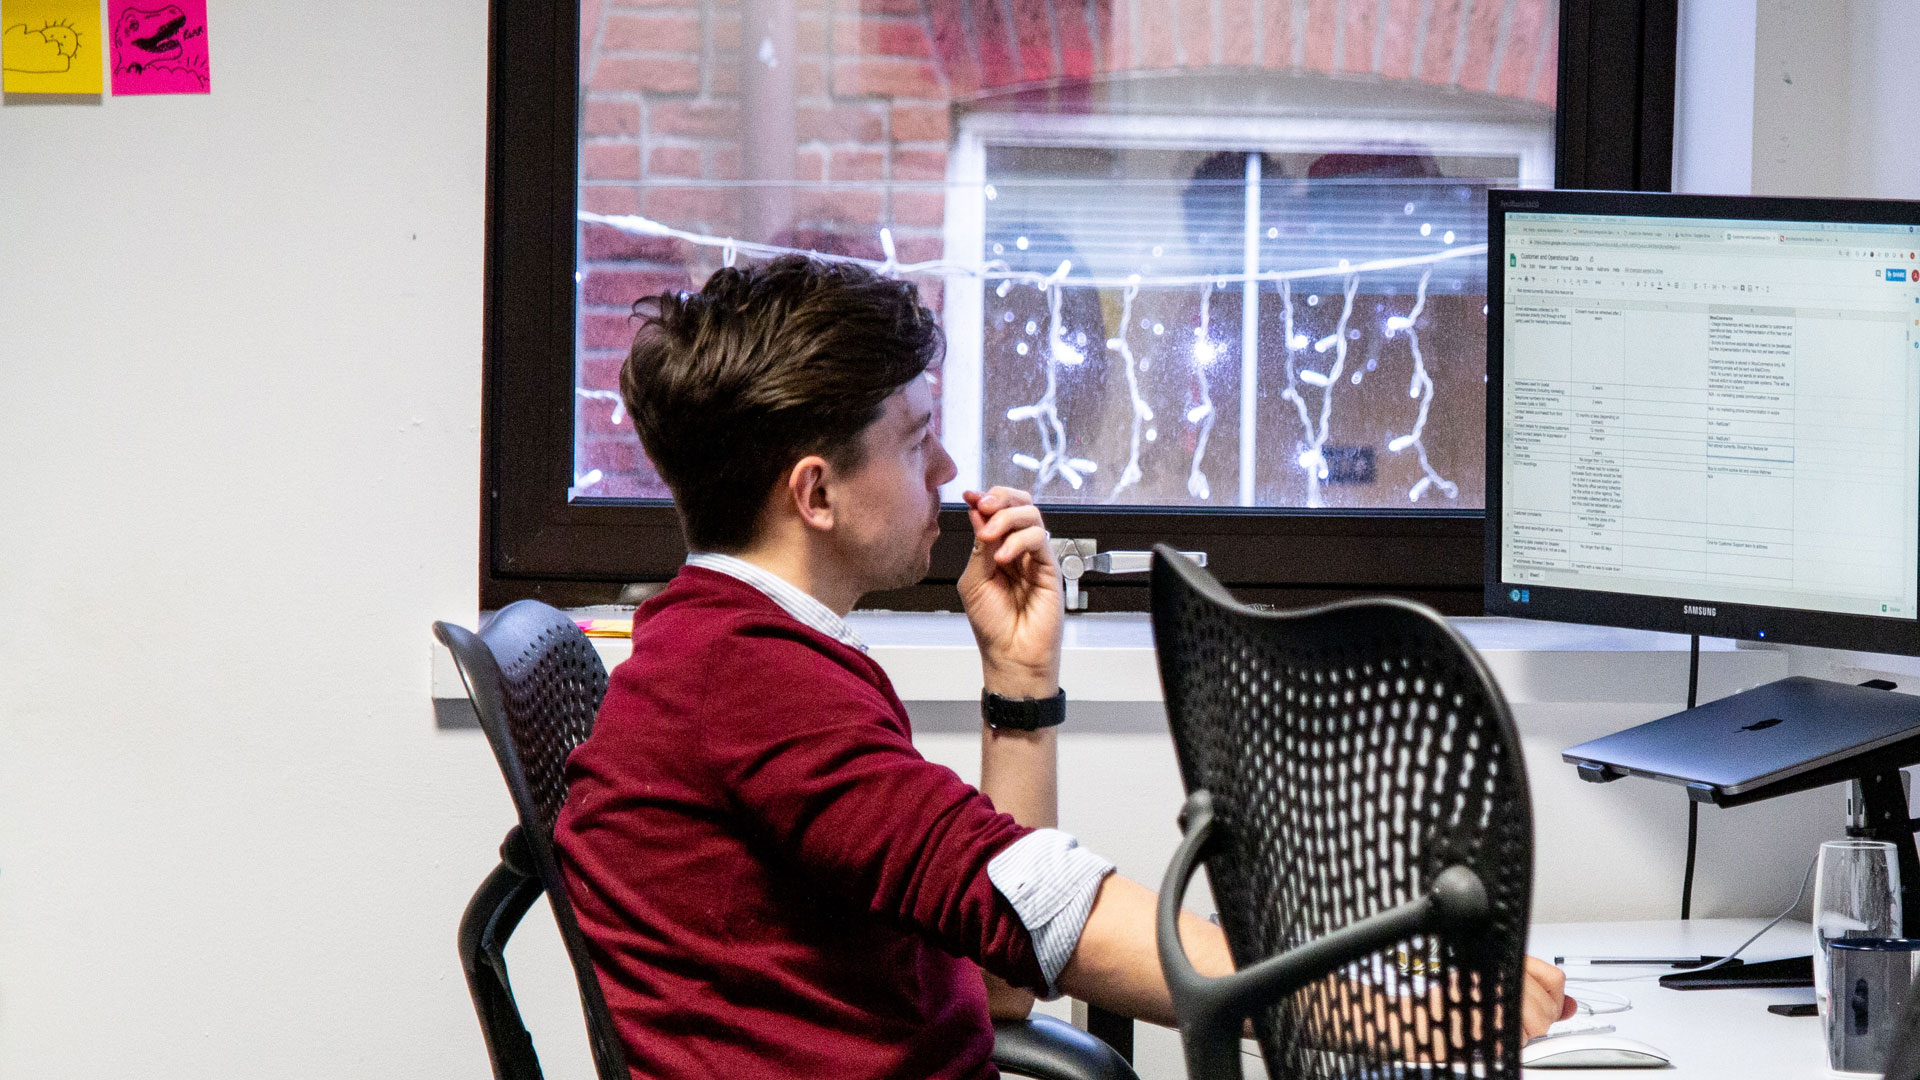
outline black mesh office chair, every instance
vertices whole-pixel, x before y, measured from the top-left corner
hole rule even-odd
[[[562,879],[553,849],[553,829],[565,797],[564,770],[567,755],[588,736],[607,686],[607,675],[595,649],[569,616],[537,601],[519,601],[501,610],[476,634],[446,622],[435,622],[434,635],[451,650],[514,802],[520,822],[501,844],[501,860],[470,900],[459,927],[459,951],[496,1080],[542,1080],[539,1062],[515,1001],[503,953],[507,940],[535,899],[545,891],[575,972],[599,1080],[630,1080],[623,1052]],[[1052,1017],[1037,1016],[1029,1020],[995,1022],[994,1061],[1003,1071],[1042,1080],[1138,1080],[1127,1061],[1108,1044]]]
[[[560,873],[551,838],[565,793],[564,770],[567,755],[588,736],[607,685],[607,673],[591,643],[567,615],[537,601],[520,601],[501,610],[476,635],[456,625],[436,621],[433,633],[453,654],[482,727],[509,789],[519,820],[500,846],[501,861],[470,899],[459,929],[459,952],[497,1080],[541,1080],[541,1067],[515,1001],[504,957],[505,944],[534,900],[545,891],[573,966],[584,1008],[589,1043],[599,1080],[631,1080],[624,1056]]]
[[[1158,930],[1162,965],[1173,992],[1190,1075],[1198,1080],[1241,1077],[1239,1038],[1249,1016],[1272,1077],[1518,1076],[1525,934],[1531,890],[1531,812],[1518,741],[1506,703],[1472,648],[1429,608],[1394,599],[1351,601],[1288,613],[1257,612],[1238,603],[1206,572],[1162,544],[1151,567],[1152,617],[1168,712],[1188,801],[1182,815],[1183,840],[1163,881]],[[1203,858],[1238,971],[1224,979],[1199,976],[1179,943],[1174,922],[1187,884]],[[1409,997],[1427,1007],[1432,1024],[1398,1027],[1394,1003]]]

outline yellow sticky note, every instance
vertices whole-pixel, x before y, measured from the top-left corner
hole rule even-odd
[[[103,89],[104,48],[98,0],[0,0],[0,70],[4,71],[3,86],[7,93],[100,94]]]

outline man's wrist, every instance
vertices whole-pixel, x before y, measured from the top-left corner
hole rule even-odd
[[[981,686],[991,694],[997,694],[1002,698],[1049,698],[1060,693],[1060,676],[1046,673],[1009,673],[1005,671],[987,671],[987,676],[981,680]]]
[[[1060,689],[1057,669],[1052,671],[1008,666],[999,666],[988,663],[983,668],[983,686],[986,691],[1008,698],[1025,699],[1052,698]]]

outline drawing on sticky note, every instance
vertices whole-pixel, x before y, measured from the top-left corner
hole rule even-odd
[[[0,0],[0,84],[7,94],[70,95],[98,95],[102,89],[104,41],[98,0]]]
[[[135,7],[117,0],[111,4],[114,94],[205,93],[210,88],[205,0],[187,0],[150,7]]]
[[[81,48],[81,36],[78,30],[64,20],[46,22],[36,28],[23,23],[6,27],[0,36],[0,69],[27,74],[64,74],[71,70]]]
[[[126,10],[114,30],[122,50],[122,62],[130,67],[138,67],[143,63],[156,63],[162,60],[178,60],[182,54],[180,35],[186,24],[185,14],[177,7],[169,6],[157,11]]]

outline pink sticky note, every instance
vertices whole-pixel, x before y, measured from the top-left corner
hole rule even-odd
[[[210,73],[205,0],[109,0],[109,24],[113,95],[170,94],[204,94],[210,91]]]

